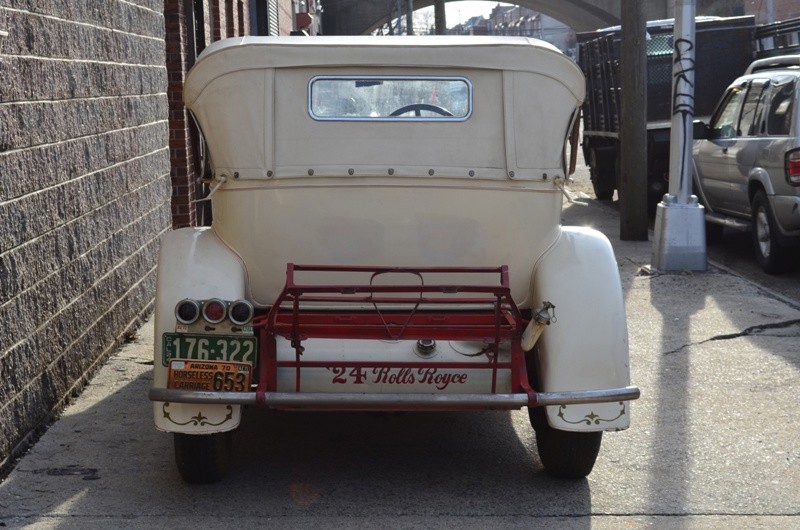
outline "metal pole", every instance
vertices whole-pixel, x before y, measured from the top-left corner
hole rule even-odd
[[[446,15],[445,4],[445,0],[435,0],[434,5],[435,34],[439,35],[443,35],[447,34]]]
[[[693,162],[692,161],[692,148],[693,134],[692,127],[694,116],[695,46],[695,0],[678,0],[676,7],[676,16],[673,39],[674,43],[673,58],[673,80],[672,95],[673,99],[670,144],[670,171],[669,194],[675,196],[679,204],[688,204],[690,199]]]
[[[620,150],[620,239],[625,240],[647,241],[648,237],[647,198],[647,132],[646,128],[647,68],[645,49],[646,45],[646,23],[643,3],[638,0],[623,0],[621,5],[622,11],[621,46],[621,103],[622,113],[620,143],[624,148]]]
[[[396,28],[396,34],[401,36],[402,32],[401,25],[403,8],[402,10],[402,0],[396,0],[396,19],[397,23]]]
[[[407,0],[406,22],[407,30],[406,35],[414,35],[413,18],[414,4],[414,0]]]
[[[699,204],[696,196],[691,195],[693,166],[692,153],[694,107],[695,27],[696,0],[675,0],[675,16],[673,58],[672,118],[670,144],[669,192],[657,207],[653,259],[653,268],[666,271],[687,270],[704,271],[707,265],[705,238],[704,208]]]

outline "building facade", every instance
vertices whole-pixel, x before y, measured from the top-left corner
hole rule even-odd
[[[154,270],[160,235],[170,227],[167,74],[165,66],[165,30],[162,0],[72,0],[68,2],[0,0],[0,195],[0,468],[4,468],[81,387],[91,372],[135,330],[151,309],[155,280]]]
[[[37,0],[0,0],[0,291],[0,476],[83,386],[107,357],[132,335],[151,311],[155,285],[155,272],[160,236],[171,228],[207,222],[193,200],[202,193],[199,136],[181,102],[184,76],[204,47],[224,37],[258,34],[310,33],[316,30],[316,6],[297,0],[76,0],[65,2],[44,2]]]

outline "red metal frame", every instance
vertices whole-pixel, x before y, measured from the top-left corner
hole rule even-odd
[[[508,267],[395,267],[327,266],[287,264],[286,285],[268,313],[255,319],[253,324],[259,335],[259,380],[257,390],[257,402],[264,405],[266,392],[276,392],[278,367],[296,368],[295,392],[301,392],[301,368],[305,367],[476,368],[492,369],[492,393],[496,391],[497,369],[511,369],[513,392],[525,392],[535,402],[535,395],[529,384],[520,336],[527,323],[510,296]],[[397,340],[416,340],[420,339],[486,341],[489,345],[486,363],[437,363],[433,361],[407,362],[327,362],[302,360],[304,340],[310,338]],[[368,283],[302,284],[296,280],[298,271],[312,277],[318,273],[332,277],[356,273],[369,277]],[[416,285],[377,285],[374,280],[385,274],[408,274],[420,280]],[[494,275],[497,280],[495,284],[471,283],[426,283],[426,278],[447,278],[455,274],[477,280]],[[295,361],[277,361],[276,336],[290,341],[295,350]],[[498,361],[498,346],[503,341],[511,341],[511,363]]]

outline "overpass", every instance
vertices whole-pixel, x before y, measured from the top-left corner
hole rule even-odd
[[[526,7],[550,16],[571,27],[577,32],[588,31],[620,24],[620,8],[621,0],[519,0],[510,2],[522,7]],[[396,0],[323,0],[323,33],[327,35],[352,35],[369,34],[387,22],[389,5],[396,5]],[[669,0],[642,0],[645,5],[645,13],[648,20],[666,18],[671,15],[674,2]],[[434,0],[414,0],[414,10],[434,5]],[[498,2],[486,0],[491,6]]]

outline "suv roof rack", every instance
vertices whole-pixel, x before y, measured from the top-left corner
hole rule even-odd
[[[766,58],[754,61],[750,64],[745,72],[745,75],[765,70],[774,69],[793,67],[800,67],[800,54],[795,54],[791,55],[785,55]]]

